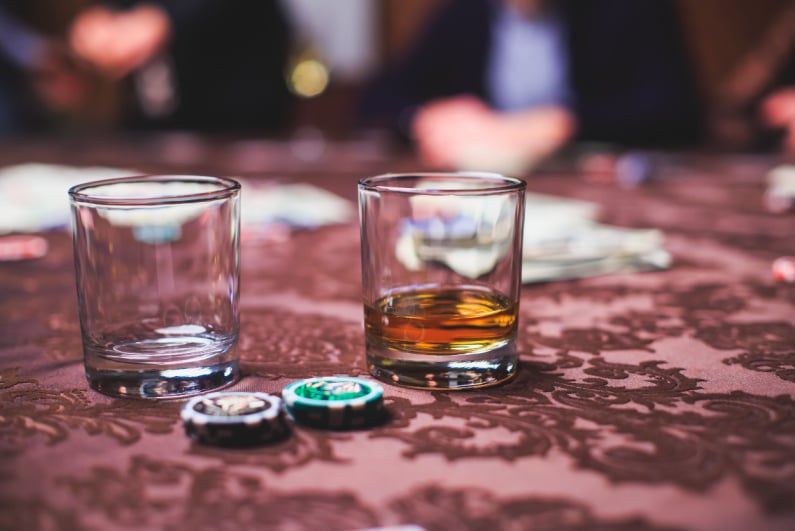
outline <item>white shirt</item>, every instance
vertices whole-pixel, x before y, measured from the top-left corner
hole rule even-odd
[[[487,88],[496,109],[504,111],[524,109],[544,105],[571,105],[572,96],[568,79],[568,53],[564,24],[556,12],[550,10],[535,18],[522,17],[506,6],[502,6],[494,22],[491,50],[486,73]]]

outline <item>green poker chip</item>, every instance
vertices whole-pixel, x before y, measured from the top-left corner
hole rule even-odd
[[[276,396],[265,393],[247,392],[216,392],[198,396],[186,402],[181,411],[181,416],[186,434],[192,439],[203,444],[232,447],[256,446],[285,438],[289,433],[289,427],[285,417],[282,400]]]
[[[383,389],[380,384],[361,378],[339,376],[337,377],[322,377],[299,380],[287,385],[281,393],[288,413],[296,422],[314,427],[329,429],[352,429],[369,427],[382,421],[385,414],[383,403]]]

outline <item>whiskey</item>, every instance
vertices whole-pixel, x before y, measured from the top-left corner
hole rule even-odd
[[[425,287],[392,293],[365,307],[365,330],[369,340],[389,348],[425,355],[450,355],[471,353],[495,348],[506,343],[516,335],[518,306],[502,294],[483,288],[468,286],[455,288]]]

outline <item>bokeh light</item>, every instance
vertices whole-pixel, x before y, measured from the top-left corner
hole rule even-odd
[[[288,77],[288,84],[292,92],[300,97],[309,98],[320,95],[327,88],[329,81],[329,72],[327,67],[317,59],[310,58],[298,61],[293,67]]]

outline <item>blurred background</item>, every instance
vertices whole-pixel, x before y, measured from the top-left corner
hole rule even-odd
[[[270,2],[194,0],[145,3],[132,1],[94,2],[86,0],[0,0],[0,133],[7,136],[122,132],[132,129],[165,129],[204,132],[208,134],[284,138],[314,130],[328,138],[349,138],[373,134],[378,125],[361,120],[362,93],[377,75],[400,61],[415,46],[428,22],[448,3],[444,0],[289,0]],[[704,115],[705,133],[697,141],[703,145],[733,150],[778,149],[782,139],[770,140],[756,129],[757,107],[775,79],[786,79],[795,46],[795,2],[782,0],[681,0],[673,2]],[[134,36],[126,49],[120,44],[127,32]],[[135,13],[137,17],[114,17],[118,12]]]

